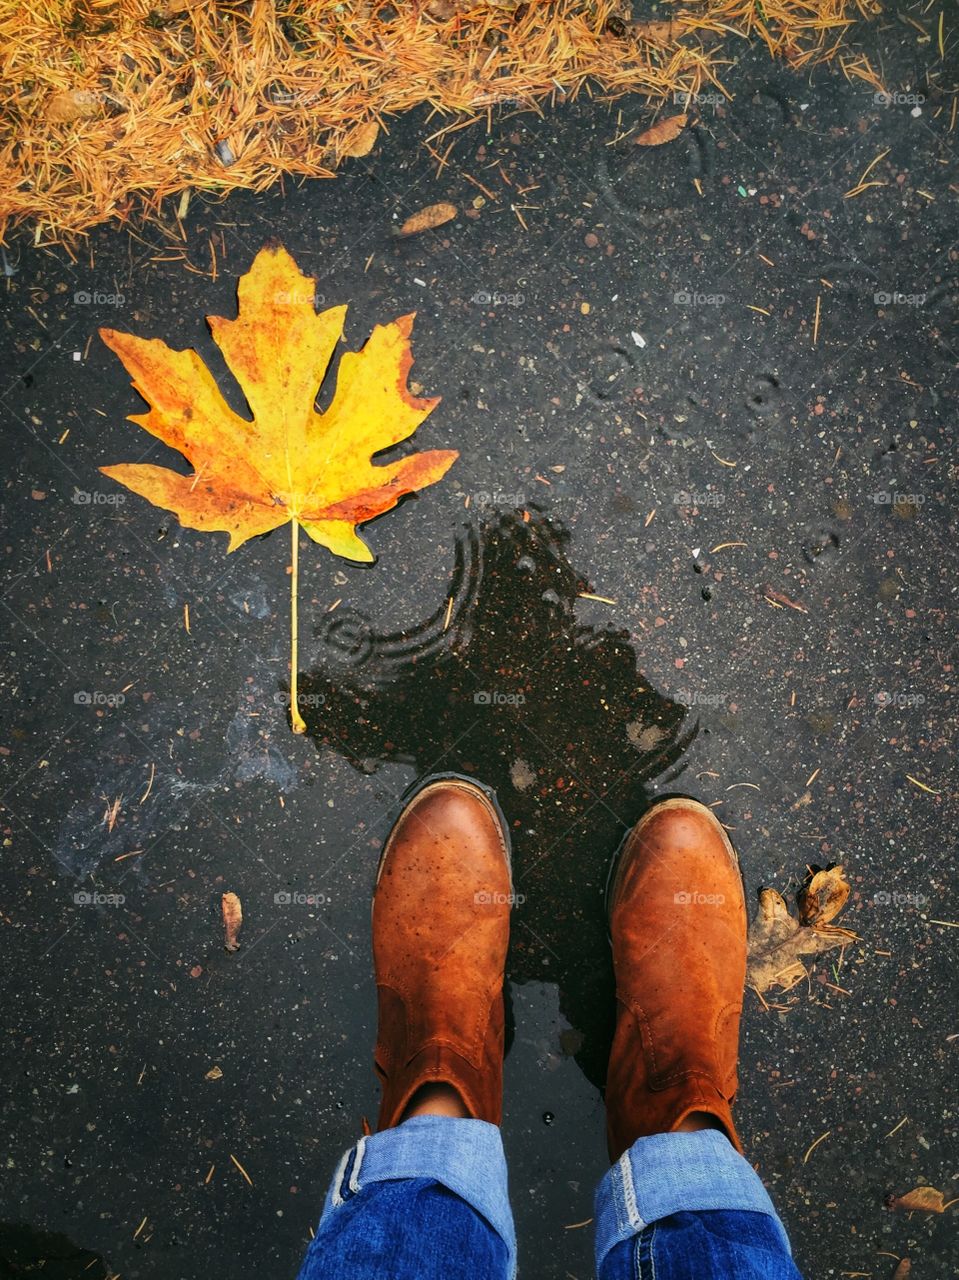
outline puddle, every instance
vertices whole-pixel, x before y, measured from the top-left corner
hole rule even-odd
[[[0,1223],[0,1279],[37,1274],[48,1280],[103,1280],[110,1274],[107,1265],[99,1255],[75,1244],[62,1234],[43,1231],[24,1223]]]
[[[513,982],[544,981],[558,984],[563,1015],[575,1031],[575,1060],[596,1085],[604,1081],[615,1003],[602,897],[608,866],[623,833],[648,806],[648,781],[677,767],[697,727],[686,723],[686,708],[655,691],[638,668],[638,656],[627,631],[580,623],[580,594],[590,588],[568,561],[569,534],[560,524],[532,511],[528,523],[517,513],[493,515],[467,528],[458,540],[448,624],[445,598],[421,624],[405,633],[381,634],[356,611],[325,623],[320,637],[326,652],[317,668],[300,680],[309,732],[318,746],[331,748],[367,774],[386,762],[410,763],[422,774],[451,770],[475,776],[495,787],[512,831],[515,889],[524,899],[514,910],[509,975]]]

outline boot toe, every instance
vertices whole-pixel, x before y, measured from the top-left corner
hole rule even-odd
[[[658,847],[676,857],[723,851],[734,864],[739,865],[736,856],[720,823],[712,811],[697,801],[675,798],[657,804],[640,820],[635,830],[635,837]]]
[[[459,859],[466,863],[505,863],[508,870],[510,863],[509,851],[504,830],[492,802],[486,794],[476,786],[456,780],[445,780],[427,788],[412,800],[395,832],[398,838],[409,836],[432,847],[455,848]]]

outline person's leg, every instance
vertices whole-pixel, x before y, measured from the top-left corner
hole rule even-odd
[[[746,964],[746,912],[738,861],[725,832],[711,811],[693,800],[675,798],[655,805],[637,824],[624,846],[610,894],[609,909],[619,1013],[606,1083],[607,1135],[612,1164],[596,1194],[596,1266],[601,1280],[800,1280],[784,1229],[757,1174],[746,1159],[730,1111],[737,1089],[738,1038]]]
[[[377,1134],[363,1138],[343,1156],[328,1193],[317,1232],[299,1274],[299,1280],[507,1280],[516,1273],[515,1234],[508,1201],[506,1167],[500,1135],[504,1038],[503,979],[512,895],[508,837],[494,803],[480,786],[458,778],[429,782],[408,802],[386,842],[373,903],[373,946],[379,1009],[375,1067],[383,1088]]]
[[[306,1255],[298,1280],[474,1280],[505,1280],[515,1273],[513,1229],[506,1189],[506,1165],[497,1127],[478,1120],[422,1115],[360,1141],[342,1160],[328,1192],[319,1227]]]

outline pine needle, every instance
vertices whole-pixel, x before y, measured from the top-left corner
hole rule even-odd
[[[826,1131],[810,1145],[803,1158],[803,1164],[806,1164],[815,1148],[823,1141],[830,1136],[831,1131]]]
[[[761,40],[770,55],[803,70],[838,59],[845,78],[884,88],[866,56],[843,45],[853,22],[878,12],[876,0],[736,0],[680,0],[667,20],[622,24],[619,0],[559,0],[546,4],[382,5],[373,0],[285,0],[284,5],[228,5],[211,0],[156,4],[155,0],[125,0],[118,21],[86,22],[79,41],[65,0],[23,0],[0,13],[0,109],[7,124],[0,141],[0,241],[19,225],[29,224],[35,245],[70,244],[96,224],[149,219],[176,245],[185,241],[184,221],[193,202],[241,188],[260,193],[287,177],[331,177],[388,127],[389,119],[424,103],[438,119],[427,146],[443,140],[439,165],[446,165],[457,132],[481,122],[490,128],[496,110],[535,112],[598,91],[607,101],[632,93],[662,104],[710,85],[731,97],[719,79],[741,39]],[[212,239],[206,271],[182,258],[183,269],[215,278],[222,266]],[[97,0],[75,12],[112,8]],[[940,19],[939,44],[943,53],[946,35]],[[523,227],[522,205],[511,210]]]

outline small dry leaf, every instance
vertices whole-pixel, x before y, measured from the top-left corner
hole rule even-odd
[[[224,1073],[223,1072],[219,1065],[214,1065],[205,1075],[205,1079],[209,1081],[213,1081],[221,1079]]]
[[[687,125],[688,115],[684,113],[674,116],[664,118],[634,138],[636,144],[642,146],[659,146],[675,139]]]
[[[432,17],[440,21],[447,21],[456,15],[459,10],[460,6],[459,0],[429,0],[426,9],[427,13]]]
[[[902,1196],[891,1198],[888,1202],[888,1207],[894,1210],[906,1212],[915,1211],[931,1213],[943,1213],[948,1206],[942,1191],[930,1186],[920,1186]]]
[[[100,103],[96,94],[88,90],[75,89],[56,92],[47,102],[46,115],[47,121],[60,122],[94,118],[100,114]]]
[[[395,233],[399,236],[410,236],[442,225],[457,217],[457,209],[455,205],[443,201],[426,207],[409,217]]]
[[[343,147],[343,155],[353,157],[362,157],[369,154],[376,142],[380,127],[377,121],[372,120],[358,126],[350,133]]]
[[[225,932],[225,947],[227,951],[234,952],[239,948],[238,934],[242,923],[242,910],[239,897],[233,891],[222,894],[222,915]]]
[[[843,877],[841,864],[825,869],[817,869],[800,891],[798,901],[800,919],[803,925],[816,926],[830,923],[839,913],[847,901],[850,890],[849,884]]]
[[[908,1257],[904,1257],[900,1261],[891,1280],[904,1280],[911,1275],[911,1262]]]
[[[772,888],[762,889],[759,898],[759,908],[749,930],[747,970],[747,982],[760,994],[775,986],[786,992],[803,980],[807,972],[801,957],[832,949],[856,938],[852,931],[828,923],[838,912],[848,896],[849,886],[841,877],[841,866],[816,875],[836,875],[827,882],[831,889],[827,907],[831,913],[806,924],[792,916],[782,896]],[[799,894],[800,903],[809,900],[805,896],[818,879],[815,874]],[[830,909],[841,895],[841,901],[834,911]]]

